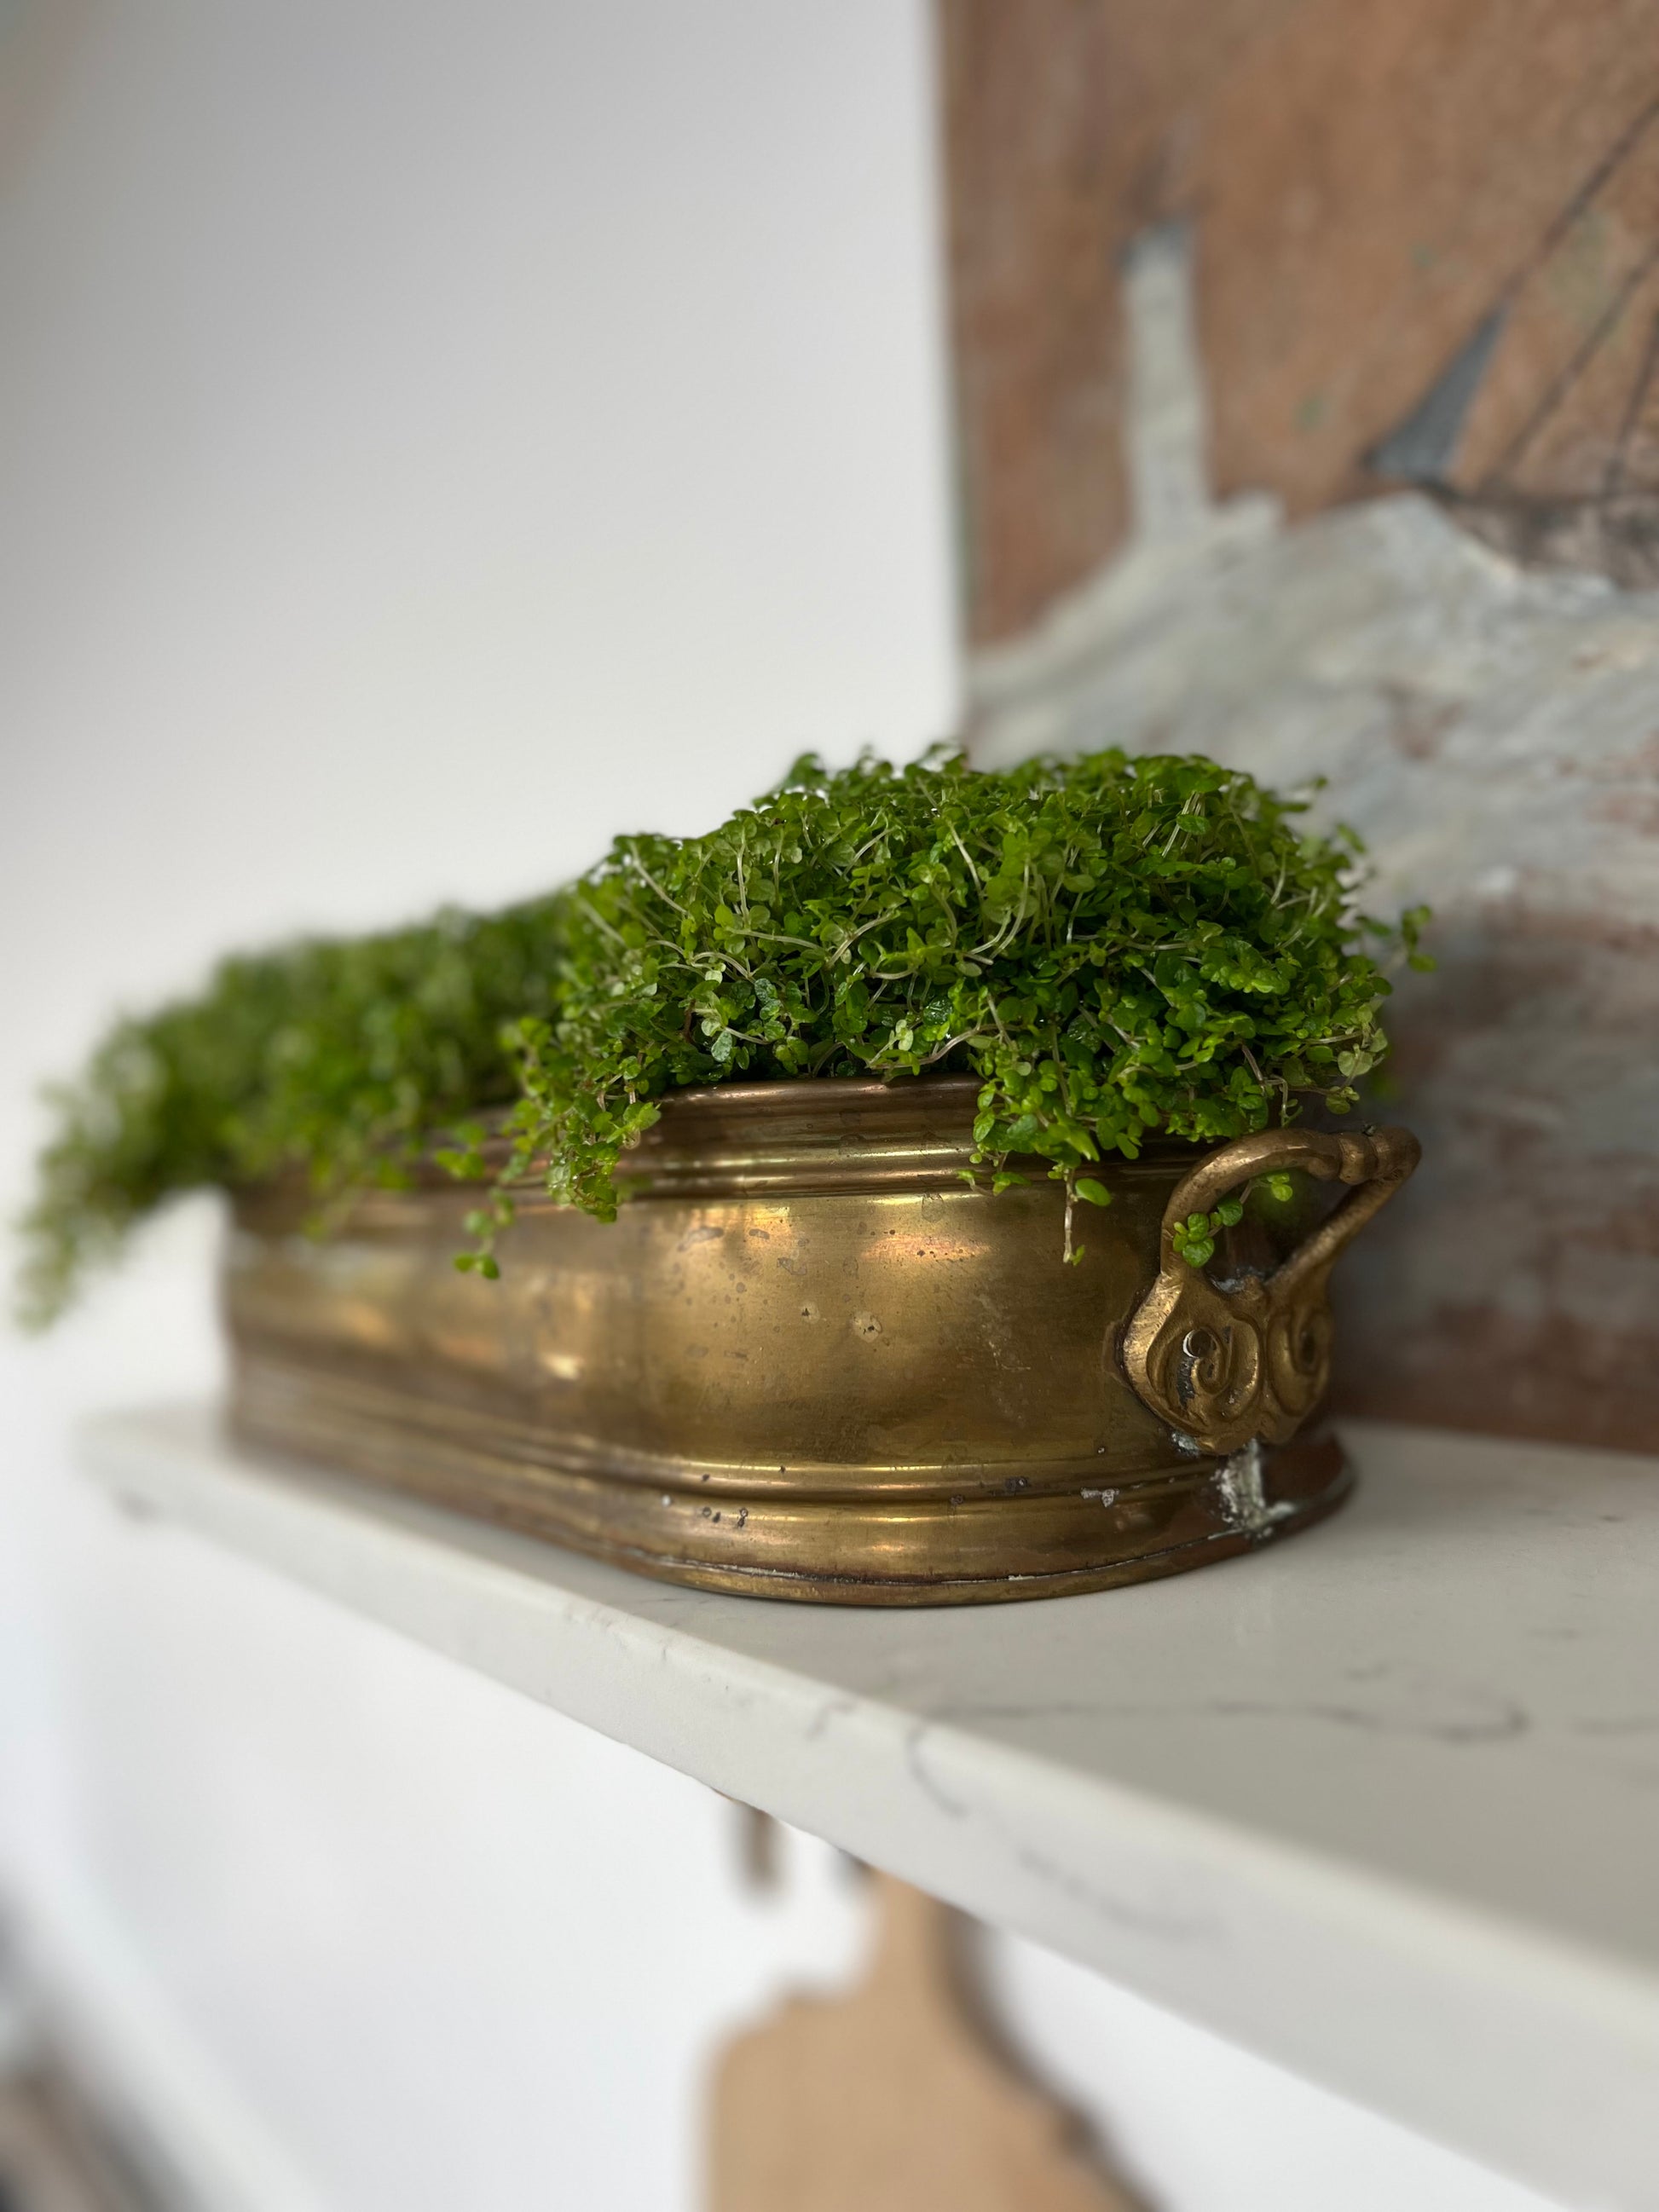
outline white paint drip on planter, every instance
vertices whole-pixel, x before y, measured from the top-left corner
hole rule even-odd
[[[1237,1530],[1253,1535],[1262,1535],[1295,1510],[1293,1506],[1285,1503],[1269,1503],[1265,1492],[1265,1459],[1260,1439],[1255,1439],[1225,1461],[1217,1473],[1216,1484],[1225,1515]]]

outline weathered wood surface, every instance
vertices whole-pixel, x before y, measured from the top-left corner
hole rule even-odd
[[[1121,261],[1129,241],[1160,222],[1190,222],[1196,246],[1197,315],[1211,397],[1210,475],[1219,494],[1265,488],[1298,517],[1402,481],[1437,485],[1495,543],[1604,568],[1629,583],[1659,580],[1659,538],[1648,495],[1659,488],[1659,6],[1655,0],[941,0],[953,303],[973,636],[982,641],[1013,636],[1123,544],[1131,509],[1119,438],[1127,390]]]
[[[44,2064],[0,2078],[0,2206],[3,2212],[155,2212],[155,2201],[146,2191],[141,2206],[137,2184],[119,2170],[114,2152],[102,2139],[84,2100],[57,2069]]]
[[[980,662],[978,757],[1010,759],[1039,744],[1199,750],[1288,787],[1326,775],[1320,811],[1358,825],[1380,867],[1376,907],[1431,896],[1437,973],[1401,977],[1389,1024],[1398,1041],[1385,1118],[1413,1127],[1424,1140],[1424,1165],[1337,1270],[1339,1397],[1347,1411],[1493,1431],[1650,1450],[1659,1447],[1659,593],[1627,594],[1568,577],[1522,574],[1468,538],[1425,499],[1410,495],[1336,513],[1206,565],[1204,535],[1159,569],[1131,559],[1078,616],[1068,658],[1044,663],[1039,647]]]
[[[1037,0],[1018,9],[943,0],[951,106],[953,259],[975,617],[969,737],[987,763],[1048,745],[1200,750],[1285,784],[1324,776],[1323,811],[1358,826],[1381,869],[1376,904],[1431,901],[1439,972],[1401,990],[1390,1118],[1421,1133],[1425,1167],[1338,1275],[1342,1402],[1381,1416],[1648,1449],[1659,1448],[1659,593],[1641,588],[1659,539],[1659,0],[1359,4]]]
[[[994,2053],[962,1996],[954,1966],[950,1909],[893,1879],[873,1876],[878,1942],[868,1978],[845,1997],[789,1999],[766,2024],[737,2039],[722,2055],[714,2083],[708,2212],[1137,2212],[1137,2203],[1081,2154],[1065,2112]]]

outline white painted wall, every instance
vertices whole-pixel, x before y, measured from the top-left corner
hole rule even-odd
[[[216,949],[297,927],[391,921],[446,897],[492,902],[558,879],[623,826],[699,827],[769,781],[801,747],[915,749],[956,716],[926,43],[920,0],[12,0],[0,47],[34,106],[0,164],[0,1204],[21,1200],[40,1076],[72,1065],[112,1009],[189,985]],[[93,2021],[184,2123],[217,2211],[309,2205],[331,2212],[678,2212],[691,2198],[700,2069],[709,2037],[792,1976],[841,1973],[857,1946],[858,1900],[828,1853],[802,1841],[781,1902],[741,1892],[726,1809],[694,1785],[172,1531],[125,1523],[76,1485],[64,1439],[79,1407],[210,1386],[218,1364],[207,1285],[212,1207],[183,1207],[53,1340],[0,1351],[0,1868]],[[1520,2195],[1024,1946],[996,1942],[989,1969],[1030,2043],[1113,2133],[1169,2212],[1521,2212]]]

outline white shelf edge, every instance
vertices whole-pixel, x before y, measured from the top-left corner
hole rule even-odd
[[[921,1885],[991,1923],[1034,1938],[1258,2052],[1571,2203],[1659,2212],[1659,1975],[1560,1937],[1066,1765],[720,1638],[735,1606],[752,1622],[753,1602],[666,1589],[485,1525],[325,1477],[266,1471],[224,1443],[205,1410],[107,1418],[82,1432],[88,1469],[128,1504],[208,1537],[585,1724]],[[907,1614],[860,1613],[872,1638],[902,1639]],[[779,1651],[802,1641],[779,1620]]]

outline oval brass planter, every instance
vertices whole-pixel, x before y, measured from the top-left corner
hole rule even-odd
[[[727,1086],[673,1096],[633,1158],[629,1199],[609,1225],[524,1192],[495,1284],[453,1267],[475,1194],[434,1173],[412,1190],[362,1195],[325,1240],[305,1233],[306,1194],[275,1184],[239,1194],[225,1272],[236,1427],[244,1435],[679,1581],[750,1594],[852,1603],[922,1604],[1018,1598],[1101,1588],[1194,1567],[1306,1524],[1339,1501],[1346,1480],[1334,1439],[1297,1434],[1322,1396],[1329,1363],[1326,1279],[1341,1246],[1413,1170],[1418,1146],[1404,1131],[1341,1138],[1291,1129],[1217,1148],[1168,1146],[1100,1169],[1113,1205],[1079,1209],[1083,1263],[1062,1263],[1063,1191],[1043,1179],[994,1196],[965,1183],[976,1084],[948,1079],[893,1084],[842,1079]],[[1173,1252],[1170,1230],[1255,1174],[1296,1169],[1312,1202],[1231,1231],[1206,1276]],[[1316,1182],[1353,1186],[1322,1222]]]

